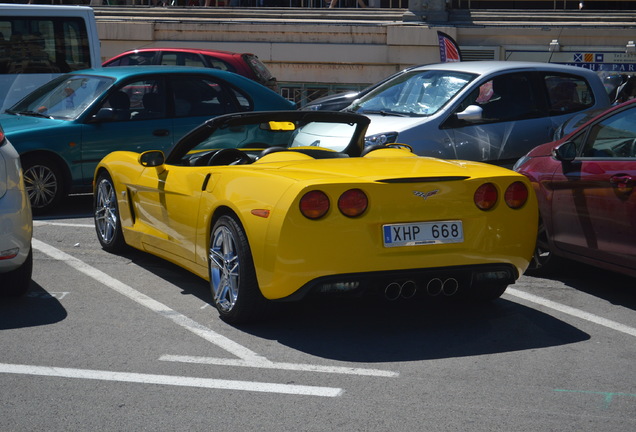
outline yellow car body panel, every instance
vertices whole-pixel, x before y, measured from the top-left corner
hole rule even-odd
[[[114,181],[124,238],[127,244],[169,260],[208,280],[208,250],[211,228],[219,212],[232,212],[244,229],[249,243],[260,290],[266,299],[282,299],[293,295],[302,288],[323,277],[429,268],[445,268],[489,264],[510,264],[521,275],[528,265],[534,249],[538,219],[537,202],[529,182],[525,177],[504,168],[473,162],[449,161],[419,157],[399,148],[373,151],[365,157],[336,159],[315,159],[302,154],[273,153],[249,165],[202,167],[164,165],[157,167],[142,167],[139,162],[139,153],[115,152],[103,159],[96,172],[107,170]],[[400,223],[462,220],[464,242],[393,247],[383,245],[383,225]],[[324,191],[332,204],[328,213],[320,220],[311,220],[300,214],[299,201],[303,193],[317,189]],[[362,189],[369,198],[368,208],[360,217],[345,217],[336,206],[339,195],[352,188]],[[514,182],[523,182],[531,193],[523,208],[514,210],[508,207],[502,200],[506,188]],[[499,192],[499,201],[493,209],[486,211],[478,209],[473,200],[475,190],[484,183],[493,183]],[[426,179],[419,182],[388,182],[396,178]]]

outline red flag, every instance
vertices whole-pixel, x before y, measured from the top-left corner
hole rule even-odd
[[[459,48],[457,44],[452,37],[442,32],[437,31],[440,50],[440,58],[441,62],[454,62],[461,61],[461,53]]]

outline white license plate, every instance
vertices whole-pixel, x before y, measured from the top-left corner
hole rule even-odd
[[[463,228],[462,221],[458,220],[447,221],[425,222],[383,225],[383,238],[385,247],[411,246],[432,244],[453,243],[459,243],[463,242]]]

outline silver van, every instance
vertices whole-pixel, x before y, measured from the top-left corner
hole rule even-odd
[[[489,162],[508,167],[535,146],[551,141],[555,130],[566,120],[576,113],[609,107],[610,101],[602,81],[596,73],[583,68],[543,63],[492,61],[477,61],[434,64],[416,68],[395,77],[354,102],[344,110],[368,116],[371,120],[366,139],[366,146],[394,143],[407,144],[419,155]]]

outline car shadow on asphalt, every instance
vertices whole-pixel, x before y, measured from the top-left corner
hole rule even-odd
[[[266,321],[249,325],[239,326],[241,330],[259,337],[273,340],[297,350],[321,357],[348,362],[387,362],[450,358],[536,349],[581,342],[591,338],[588,334],[560,320],[531,308],[502,299],[487,303],[475,303],[413,299],[409,301],[389,302],[383,299],[363,299],[341,298],[307,301],[293,305],[287,304],[279,315]]]
[[[577,262],[563,259],[558,271],[550,275],[535,279],[547,279],[560,282],[577,290],[605,300],[612,304],[628,308],[636,311],[636,278]]]
[[[14,329],[47,325],[53,324],[64,320],[67,316],[67,311],[58,300],[66,294],[63,292],[48,292],[35,282],[31,281],[29,291],[23,296],[15,298],[0,298],[0,330]]]
[[[565,322],[539,311],[502,298],[491,302],[474,303],[427,297],[389,301],[380,296],[344,297],[317,297],[298,302],[275,303],[273,312],[259,322],[233,326],[246,333],[261,338],[275,341],[296,350],[320,357],[341,361],[370,363],[449,358],[528,350],[558,346],[589,340],[590,335]],[[130,250],[124,256],[179,288],[182,295],[192,295],[207,303],[211,303],[211,293],[207,282],[172,264],[140,251]],[[228,325],[221,321],[215,309],[209,308],[212,318],[221,326]]]

